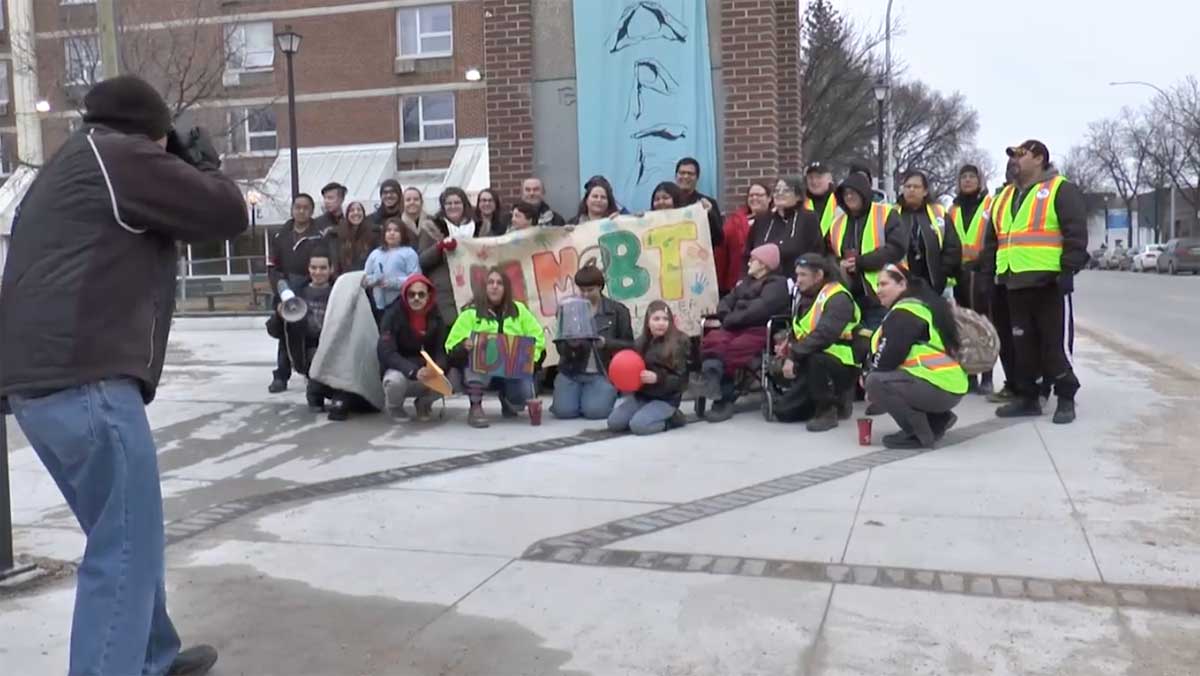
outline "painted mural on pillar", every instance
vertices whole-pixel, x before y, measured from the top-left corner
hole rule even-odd
[[[515,298],[526,304],[542,325],[547,339],[546,366],[558,363],[552,342],[559,301],[578,294],[573,277],[580,268],[594,262],[606,273],[605,295],[625,304],[631,312],[635,333],[641,330],[643,313],[651,301],[662,298],[671,306],[680,329],[691,335],[700,335],[702,315],[716,310],[718,298],[711,242],[703,208],[697,206],[594,221],[573,227],[536,227],[505,234],[500,237],[459,240],[456,250],[448,252],[455,302],[460,308],[472,300],[474,288],[481,288],[490,267],[499,267],[511,281]]]
[[[681,157],[694,157],[701,163],[700,192],[717,194],[716,136],[706,3],[700,0],[609,0],[574,3],[575,48],[577,84],[580,177],[602,175],[609,179],[621,204],[632,210],[649,207],[653,186],[662,181],[674,180],[674,165]]]

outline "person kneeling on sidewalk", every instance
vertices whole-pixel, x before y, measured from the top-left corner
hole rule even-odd
[[[704,382],[704,396],[715,402],[705,417],[710,423],[722,422],[732,417],[737,394],[734,378],[737,371],[760,359],[768,339],[767,323],[773,315],[788,313],[790,301],[787,279],[779,274],[780,250],[775,243],[758,246],[751,252],[747,275],[719,303],[716,315],[705,319],[705,327],[711,330],[703,336],[700,347]]]
[[[410,276],[401,287],[399,297],[388,306],[381,321],[378,355],[383,376],[383,384],[387,411],[394,418],[401,419],[407,417],[403,404],[408,396],[414,396],[415,420],[423,423],[431,419],[433,404],[442,396],[422,383],[432,375],[423,355],[423,350],[443,372],[447,367],[445,344],[447,327],[437,307],[433,283],[420,273]]]
[[[897,422],[902,431],[883,437],[884,446],[895,449],[931,448],[958,419],[952,411],[968,390],[967,375],[954,356],[960,344],[952,310],[947,301],[933,291],[924,280],[910,276],[903,266],[888,263],[879,276],[878,297],[889,310],[882,324],[871,338],[871,371],[865,382],[867,400],[877,404]]]
[[[330,387],[311,377],[309,372],[318,348],[332,289],[332,256],[324,247],[315,247],[310,254],[308,272],[310,276],[293,291],[297,297],[303,299],[307,306],[307,314],[299,321],[287,323],[282,318],[282,306],[277,307],[277,315],[271,319],[274,327],[269,326],[269,333],[285,335],[285,342],[291,362],[297,371],[308,377],[306,397],[309,408],[315,412],[327,410],[330,421],[345,421],[351,409],[364,410],[374,410],[359,395]],[[327,398],[329,402],[327,409],[325,402]]]
[[[559,310],[559,330],[555,342],[559,355],[558,373],[555,379],[551,412],[558,419],[582,418],[593,420],[607,419],[617,398],[617,391],[607,377],[607,369],[614,353],[635,346],[630,311],[621,303],[603,296],[604,274],[596,265],[587,265],[577,272],[574,279],[582,299],[573,300],[575,311],[585,313],[586,317],[568,316],[561,304]],[[567,332],[586,333],[591,337],[566,337]]]
[[[854,390],[861,360],[852,350],[854,333],[861,319],[860,311],[841,279],[836,261],[817,253],[802,255],[796,262],[796,283],[799,295],[792,326],[792,339],[777,346],[777,357],[781,358],[780,375],[787,385],[784,394],[775,409],[775,417],[782,422],[806,420],[809,432],[826,431],[837,427],[839,419],[847,419],[852,415]]]
[[[666,302],[655,299],[647,307],[643,328],[634,348],[643,358],[645,366],[641,374],[641,388],[621,399],[608,417],[608,429],[615,432],[630,431],[638,435],[648,435],[683,426],[687,420],[678,409],[688,382],[688,365],[689,339],[675,326],[675,317]]]
[[[504,418],[515,418],[533,395],[533,375],[524,375],[504,378],[487,376],[471,368],[470,352],[474,349],[476,334],[504,334],[530,338],[535,341],[533,358],[535,363],[541,360],[545,347],[545,336],[540,324],[524,303],[514,300],[511,282],[497,266],[488,270],[484,287],[477,291],[475,300],[458,315],[445,344],[452,361],[466,365],[464,369],[464,381],[470,403],[468,424],[479,429],[490,426],[482,407],[483,392],[487,389],[499,389],[502,414]]]

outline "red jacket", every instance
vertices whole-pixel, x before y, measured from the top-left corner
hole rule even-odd
[[[714,256],[719,292],[722,297],[733,288],[745,273],[743,263],[750,226],[747,206],[741,206],[727,217],[723,226],[724,242],[714,249]]]

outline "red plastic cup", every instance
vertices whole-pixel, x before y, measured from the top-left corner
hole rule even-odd
[[[872,442],[872,430],[873,420],[868,417],[864,417],[857,420],[858,430],[858,441],[861,446],[870,446]]]
[[[530,400],[527,404],[530,422],[531,426],[540,426],[542,421],[542,402],[539,400]]]

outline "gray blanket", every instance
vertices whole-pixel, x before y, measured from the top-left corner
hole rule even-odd
[[[358,394],[379,410],[384,409],[384,397],[377,353],[379,334],[370,305],[370,301],[360,285],[365,273],[359,271],[344,274],[338,278],[333,287],[319,341],[319,346],[310,367],[309,377],[333,388]]]

